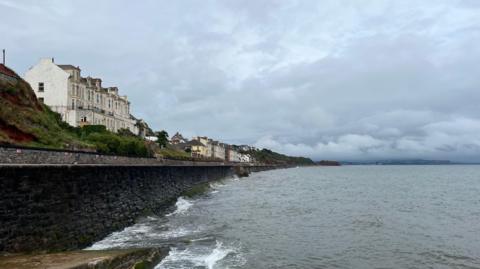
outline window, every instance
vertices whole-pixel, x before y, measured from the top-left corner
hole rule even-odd
[[[38,92],[44,92],[44,83],[43,82],[39,82],[38,85]]]
[[[42,97],[38,98],[40,103],[42,103],[43,105],[44,101],[44,99],[45,98]]]
[[[75,101],[76,100],[72,99],[72,109],[75,109]]]

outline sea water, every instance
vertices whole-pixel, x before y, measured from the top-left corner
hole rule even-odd
[[[95,243],[90,249],[171,246],[170,254],[155,268],[403,268],[480,268],[480,166],[451,166],[354,166],[293,168],[255,173],[244,179],[229,179],[212,184],[209,192],[195,198],[181,197],[169,213],[163,216],[152,216],[142,219],[136,224]]]

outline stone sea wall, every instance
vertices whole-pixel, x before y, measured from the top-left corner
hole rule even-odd
[[[16,252],[46,250],[67,250],[83,248],[113,232],[133,224],[137,218],[143,215],[159,212],[182,193],[194,185],[231,176],[236,171],[230,166],[225,165],[213,166],[169,166],[83,165],[64,165],[32,166],[0,165],[0,242],[0,252]],[[248,167],[249,171],[264,170],[268,167]]]
[[[0,164],[90,164],[125,165],[186,165],[190,166],[194,165],[205,166],[211,165],[215,166],[223,164],[220,162],[199,162],[172,160],[153,158],[144,158],[120,156],[100,154],[88,152],[61,150],[56,150],[36,149],[24,147],[14,147],[0,146]]]

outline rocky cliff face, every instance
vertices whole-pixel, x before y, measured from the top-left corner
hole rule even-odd
[[[32,133],[31,129],[38,121],[38,115],[45,113],[43,106],[38,102],[34,93],[29,84],[22,79],[13,71],[2,65],[0,68],[1,73],[0,80],[0,142],[15,143],[24,143],[32,141],[36,138]],[[20,119],[21,115],[25,117],[24,119]]]

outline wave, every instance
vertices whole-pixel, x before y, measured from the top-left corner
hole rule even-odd
[[[233,248],[224,247],[222,243],[216,240],[216,244],[213,250],[205,250],[205,249],[192,246],[189,248],[182,250],[177,249],[179,248],[174,248],[170,251],[168,256],[159,264],[154,269],[179,268],[189,268],[204,267],[209,269],[213,269],[218,263],[226,258],[229,254],[236,253],[236,250]]]
[[[153,233],[148,236],[153,237],[155,237],[163,239],[174,239],[178,238],[183,237],[197,233],[198,233],[202,230],[198,229],[194,230],[183,227],[179,227],[176,229],[170,230],[160,233],[157,234]]]
[[[220,182],[213,182],[215,183],[210,183],[210,188],[215,190],[221,188],[225,186],[226,185]]]
[[[176,206],[176,210],[173,212],[165,215],[168,216],[166,217],[178,214],[183,214],[188,211],[188,210],[193,204],[192,202],[188,200],[183,197],[179,197],[175,205]]]
[[[93,244],[93,245],[84,250],[101,250],[115,248],[122,248],[131,247],[136,242],[141,242],[140,238],[141,239],[147,236],[151,233],[152,227],[142,223],[143,224],[136,224],[132,226],[126,228],[121,231],[115,232],[111,234],[102,240]]]

